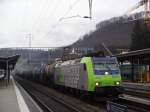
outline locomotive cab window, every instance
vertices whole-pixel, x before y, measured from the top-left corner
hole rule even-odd
[[[119,74],[119,68],[116,58],[109,58],[111,57],[107,58],[105,57],[103,58],[93,58],[93,66],[95,75],[112,75]]]

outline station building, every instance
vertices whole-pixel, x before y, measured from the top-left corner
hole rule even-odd
[[[116,57],[117,57],[120,64],[121,71],[122,77],[123,80],[126,81],[137,82],[146,83],[150,83],[150,48],[146,49],[145,49],[134,51],[129,52],[121,54],[116,55]]]

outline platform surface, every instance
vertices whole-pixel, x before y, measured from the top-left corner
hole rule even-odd
[[[150,83],[137,83],[127,82],[123,82],[123,84],[127,84],[134,85],[146,86],[150,86]]]
[[[123,87],[137,88],[138,89],[150,90],[150,83],[137,83],[127,82],[123,82]]]
[[[13,85],[12,80],[11,80],[9,84],[8,83],[7,87],[5,81],[0,81],[0,112],[20,112],[20,111],[17,99],[16,93]]]
[[[8,85],[6,85],[6,82],[2,80],[0,80],[0,112],[44,112],[41,109],[36,103],[24,89],[23,89],[11,76],[10,81]]]
[[[125,99],[131,101],[140,103],[145,104],[150,106],[150,100],[145,98],[141,98],[134,96],[123,94],[124,95],[120,98]]]

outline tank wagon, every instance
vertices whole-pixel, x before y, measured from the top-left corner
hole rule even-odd
[[[55,67],[54,80],[55,85],[60,86],[72,88],[89,93],[95,93],[99,95],[117,95],[121,93],[122,92],[121,83],[121,76],[117,60],[115,57],[83,57],[83,58],[61,62],[56,63]]]

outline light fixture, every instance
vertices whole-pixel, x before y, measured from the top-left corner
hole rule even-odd
[[[100,85],[98,84],[100,83],[96,82],[96,86]]]
[[[117,81],[116,84],[117,85],[119,85],[121,83]]]
[[[105,75],[108,75],[109,73],[110,72],[105,72]]]

